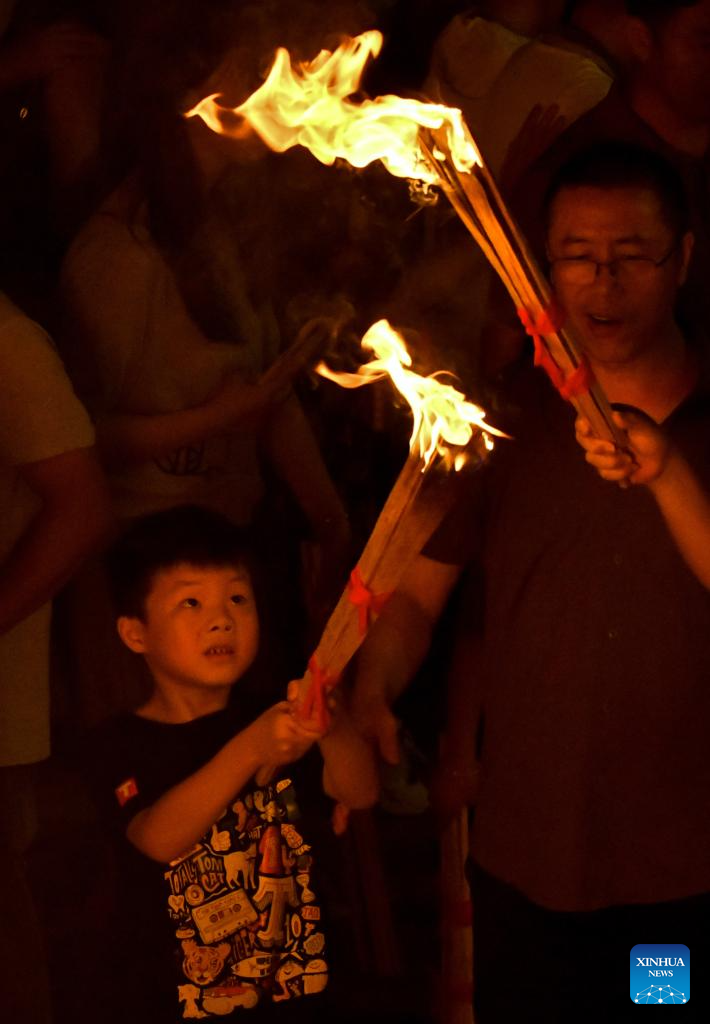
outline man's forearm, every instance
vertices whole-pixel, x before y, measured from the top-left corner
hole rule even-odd
[[[377,800],[379,786],[377,769],[371,744],[356,730],[347,711],[342,708],[336,717],[332,730],[318,742],[324,762],[323,781],[325,792],[351,809],[364,809],[372,806]]]
[[[676,544],[687,565],[705,587],[710,588],[710,500],[693,471],[681,455],[674,453],[661,475],[649,485]]]
[[[428,651],[434,626],[442,611],[460,571],[459,567],[437,562],[419,554],[405,573],[398,588],[386,604],[379,618],[369,633],[361,650],[352,698],[353,719],[357,728],[365,737],[378,743],[381,756],[391,764],[398,761],[397,723],[391,711],[392,705],[408,686]]]
[[[371,630],[359,656],[356,680],[356,692],[360,701],[379,698],[391,706],[406,689],[422,663],[428,651],[431,639],[433,624],[415,600],[397,591],[391,598],[382,614]]]

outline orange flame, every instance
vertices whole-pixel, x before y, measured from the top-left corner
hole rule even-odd
[[[418,141],[419,128],[443,129],[456,169],[467,172],[483,161],[458,109],[392,96],[384,96],[355,103],[350,99],[358,90],[365,65],[370,57],[378,54],[382,45],[382,34],[373,30],[344,41],[334,52],[322,50],[314,60],[293,66],[287,49],[279,48],[266,81],[240,107],[230,108],[217,105],[218,93],[202,100],[184,116],[200,116],[213,131],[228,135],[239,135],[246,119],[270,148],[281,153],[296,145],[304,146],[323,163],[330,165],[339,157],[360,168],[380,159],[393,175],[420,181],[427,185],[439,183],[438,176],[428,163]]]
[[[412,409],[414,420],[410,443],[411,450],[418,444],[420,455],[426,468],[436,452],[445,456],[451,455],[448,445],[463,449],[471,439],[475,428],[481,431],[485,446],[489,451],[493,446],[492,435],[503,437],[508,436],[486,423],[484,411],[465,399],[464,395],[451,385],[442,382],[436,374],[424,377],[409,369],[412,361],[400,334],[393,329],[387,320],[382,319],[371,326],[362,339],[362,347],[373,352],[376,358],[360,367],[356,373],[335,373],[322,362],[315,368],[319,374],[346,388],[360,387],[389,376]],[[464,460],[454,459],[455,469],[461,468]]]

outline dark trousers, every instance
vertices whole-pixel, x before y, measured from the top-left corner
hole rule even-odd
[[[664,903],[614,907],[592,912],[574,913],[550,911],[533,904],[519,892],[474,865],[471,869],[474,947],[474,1007],[476,1024],[583,1024],[602,1021],[614,1024],[638,1023],[646,1011],[631,1001],[629,989],[629,961],[631,948],[638,943],[682,943],[689,948],[691,959],[691,997],[688,1003],[673,1013],[685,1021],[710,1021],[710,894]]]

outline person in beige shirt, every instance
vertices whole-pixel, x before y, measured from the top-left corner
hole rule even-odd
[[[0,931],[0,961],[2,965],[3,1009],[10,1019],[42,1024],[50,1019],[48,988],[43,963],[42,942],[25,873],[25,856],[35,834],[36,818],[33,766],[49,756],[49,632],[51,599],[105,533],[109,522],[107,492],[94,450],[94,431],[86,412],[76,397],[61,362],[45,332],[0,293],[0,885],[2,904]]]

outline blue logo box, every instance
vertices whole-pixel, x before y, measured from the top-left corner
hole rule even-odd
[[[680,944],[637,944],[630,951],[630,997],[633,1002],[640,1005],[682,1005],[688,1003],[690,996],[690,954],[687,946]]]

